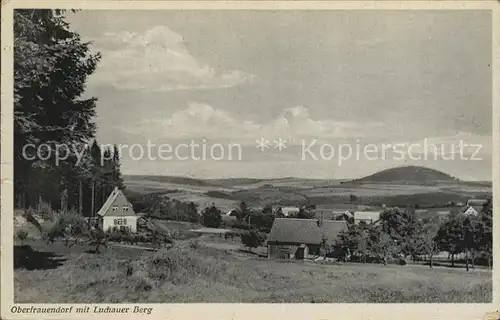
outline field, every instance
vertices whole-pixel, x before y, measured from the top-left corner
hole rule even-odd
[[[125,176],[125,181],[129,190],[137,193],[164,192],[167,196],[183,201],[194,201],[201,209],[213,203],[225,211],[237,206],[242,200],[255,207],[261,207],[267,204],[284,205],[294,205],[303,204],[308,202],[325,207],[334,207],[351,203],[350,195],[356,195],[357,199],[353,209],[362,209],[358,206],[379,206],[383,204],[390,206],[405,206],[409,204],[418,204],[422,207],[442,207],[451,202],[466,202],[469,198],[480,197],[486,197],[492,193],[491,185],[471,182],[461,182],[449,181],[423,184],[410,184],[398,182],[360,182],[354,183],[331,180],[293,178],[271,179],[218,179],[206,180],[177,177],[133,176]]]
[[[14,261],[15,285],[15,301],[21,303],[72,303],[139,302],[241,302],[368,303],[386,302],[471,303],[490,302],[492,298],[492,272],[481,267],[467,272],[463,269],[439,266],[432,268],[423,265],[409,264],[405,266],[349,263],[341,264],[324,264],[307,261],[284,262],[267,259],[267,247],[258,247],[251,252],[243,247],[238,237],[227,239],[195,224],[162,220],[152,220],[158,230],[175,235],[175,247],[155,252],[127,245],[110,244],[101,254],[95,254],[82,244],[67,248],[62,243],[47,244],[37,239],[38,231],[24,222],[17,213],[15,226],[27,229],[30,238],[25,245],[16,244]],[[382,204],[400,206],[416,204],[429,209],[418,213],[423,217],[438,215],[451,200],[463,202],[472,197],[485,197],[491,194],[491,186],[487,184],[456,182],[417,184],[382,182],[342,182],[338,180],[322,180],[294,178],[272,179],[218,179],[206,180],[177,177],[147,176],[124,176],[128,192],[138,194],[154,192],[186,202],[193,201],[201,209],[213,203],[224,212],[244,201],[252,207],[259,208],[266,204],[281,205],[316,204],[319,209],[346,210],[380,209]],[[351,195],[356,195],[356,200],[351,202]]]
[[[424,266],[386,266],[367,264],[322,265],[309,262],[278,262],[238,250],[225,250],[213,245],[190,245],[186,242],[181,242],[169,250],[153,252],[110,246],[100,254],[87,253],[84,249],[78,246],[67,248],[60,244],[47,245],[39,241],[30,241],[26,247],[15,246],[15,301],[19,303],[67,303],[144,302],[299,302],[311,303],[336,302],[352,303],[361,302],[490,302],[492,297],[492,276],[489,270],[478,270],[466,272],[462,269],[438,268],[431,269]],[[129,265],[132,272],[126,275]]]

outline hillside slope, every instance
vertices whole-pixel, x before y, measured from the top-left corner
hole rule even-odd
[[[183,185],[198,186],[217,186],[205,180],[186,177],[180,176],[172,176],[150,175],[123,175],[125,182],[132,181],[152,181],[160,183],[166,183]]]
[[[417,166],[403,166],[405,167],[400,167],[384,170],[363,178],[350,181],[353,183],[388,183],[411,184],[426,184],[436,182],[457,182],[457,179],[443,172],[433,169]]]

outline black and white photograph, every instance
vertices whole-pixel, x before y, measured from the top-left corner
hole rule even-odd
[[[140,304],[209,303],[337,304],[342,303],[493,303],[493,214],[494,146],[495,115],[493,105],[493,10],[412,10],[192,9],[82,9],[16,8],[12,14],[13,47],[12,122],[12,143],[12,158],[12,237],[7,243],[12,249],[13,303],[22,305],[47,304],[98,304],[90,312],[151,315],[152,309]],[[135,303],[127,312],[110,304]],[[22,307],[9,307],[10,313],[24,313]],[[70,312],[89,313],[76,305]]]

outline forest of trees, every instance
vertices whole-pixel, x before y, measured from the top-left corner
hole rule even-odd
[[[24,9],[14,11],[14,183],[15,203],[18,208],[36,207],[41,199],[53,208],[65,211],[73,209],[81,214],[90,215],[97,211],[115,186],[123,188],[123,182],[120,171],[120,157],[117,148],[101,148],[95,138],[96,130],[95,120],[97,99],[93,97],[84,99],[85,84],[88,76],[94,72],[100,59],[100,54],[91,52],[89,48],[89,43],[83,42],[78,34],[71,31],[68,24],[64,19],[65,12],[61,10],[44,10]],[[79,154],[83,151],[83,156],[78,164]]]

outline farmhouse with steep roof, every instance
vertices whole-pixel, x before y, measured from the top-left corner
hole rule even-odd
[[[123,193],[119,188],[115,187],[115,188],[101,208],[97,213],[99,220],[99,225],[102,230],[107,231],[115,227],[119,229],[127,229],[132,232],[137,232],[137,221],[138,217],[134,211],[132,206]]]
[[[467,206],[463,211],[464,214],[467,215],[471,215],[476,216],[482,211],[482,207],[478,206]]]
[[[267,241],[268,249],[268,257],[278,259],[303,259],[310,255],[316,256],[320,254],[320,248],[324,240],[326,244],[333,245],[341,232],[347,230],[347,225],[346,221],[341,221],[314,219],[277,218],[275,218],[273,225]]]

